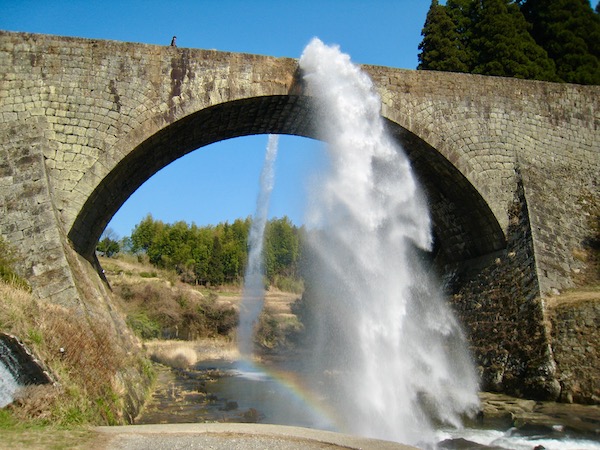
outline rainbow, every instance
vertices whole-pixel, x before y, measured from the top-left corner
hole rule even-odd
[[[300,408],[309,413],[315,423],[309,427],[331,431],[339,431],[338,428],[339,419],[336,413],[325,400],[317,395],[303,383],[298,374],[290,371],[279,370],[256,361],[240,360],[235,363],[235,372],[237,376],[243,377],[260,381],[270,381],[276,383],[289,398],[290,406]],[[290,423],[286,425],[297,425],[299,424]]]

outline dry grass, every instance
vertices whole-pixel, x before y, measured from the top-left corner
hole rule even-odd
[[[122,299],[122,308],[128,315],[128,323],[144,340],[163,339],[178,339],[196,342],[200,340],[207,341],[220,339],[226,343],[234,340],[237,322],[237,314],[244,290],[239,286],[222,286],[216,290],[183,283],[176,277],[130,258],[100,258],[100,262],[106,271],[106,275],[114,290]],[[256,337],[257,344],[262,348],[271,350],[292,344],[289,337],[296,334],[301,327],[291,310],[291,306],[300,294],[287,292],[271,287],[265,294],[265,306]],[[175,363],[173,358],[165,354],[154,355],[154,359],[163,361],[168,365],[186,365],[185,355],[179,355],[179,361]],[[153,272],[156,276],[150,278],[141,275]]]
[[[172,342],[167,345],[156,347],[150,353],[151,360],[170,367],[182,369],[190,367],[198,362],[198,356],[195,350],[187,346],[181,345],[181,343]]]
[[[38,311],[32,311],[35,307],[31,294],[27,291],[11,284],[0,282],[0,330],[18,329],[22,327],[25,321],[26,317],[32,313],[36,313]]]
[[[587,302],[600,302],[600,285],[589,286],[582,288],[567,290],[558,295],[549,296],[545,299],[545,303],[548,308],[554,308],[565,305],[572,305],[574,306],[580,303]]]
[[[242,298],[243,290],[241,286],[233,285],[225,285],[215,289],[192,285],[180,282],[175,275],[163,270],[159,270],[147,264],[141,263],[126,254],[117,258],[110,258],[100,257],[99,260],[113,288],[117,291],[124,286],[135,286],[153,283],[183,294],[192,298],[214,298],[217,304],[230,307],[237,307]],[[266,292],[265,301],[266,306],[283,313],[289,313],[291,303],[301,296],[297,293],[287,292],[272,287]],[[147,278],[143,277],[139,274],[154,272],[157,277]]]
[[[14,429],[2,430],[2,434],[0,440],[0,450],[7,450],[23,449],[32,450],[65,449],[75,450],[78,449],[85,450],[93,448],[101,448],[101,441],[107,439],[101,434],[88,428],[70,429],[66,430],[62,429],[54,429],[50,430],[46,428],[21,430],[23,429]]]
[[[234,342],[221,339],[202,339],[194,341],[183,341],[161,340],[149,341],[145,343],[149,354],[152,359],[160,363],[171,367],[180,368],[185,368],[193,365],[202,360],[213,360],[217,359],[230,360],[235,360],[240,356]]]

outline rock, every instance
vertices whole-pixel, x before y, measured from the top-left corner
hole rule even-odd
[[[438,443],[436,448],[440,449],[449,450],[501,450],[506,450],[502,447],[488,446],[480,444],[467,440],[463,438],[456,438],[454,439],[447,439]]]
[[[482,426],[486,428],[507,429],[513,427],[515,433],[528,436],[539,434],[560,438],[566,435],[584,438],[598,439],[600,435],[600,407],[596,405],[585,405],[550,402],[538,402],[530,400],[518,399],[501,394],[487,393],[481,393],[480,397],[482,404],[482,416],[478,422],[478,426]]]

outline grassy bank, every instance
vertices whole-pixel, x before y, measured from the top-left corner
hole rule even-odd
[[[0,330],[17,336],[45,365],[56,380],[55,385],[45,385],[20,390],[14,403],[6,407],[18,422],[29,421],[34,423],[67,426],[87,424],[115,424],[127,422],[127,418],[123,417],[123,396],[127,379],[126,368],[150,366],[139,355],[121,348],[109,324],[68,308],[37,301],[29,292],[7,283],[1,283],[0,288]]]
[[[44,362],[49,372],[53,374],[57,381],[56,385],[30,386],[18,392],[14,403],[0,410],[0,449],[26,448],[30,449],[75,448],[86,448],[95,438],[95,434],[89,427],[95,424],[116,422],[121,407],[112,378],[107,372],[122,355],[110,356],[107,346],[97,346],[98,341],[106,338],[100,326],[89,333],[74,321],[67,311],[37,302],[23,284],[0,281],[0,331],[18,336],[33,353]],[[57,346],[62,344],[72,351],[61,357]],[[87,364],[91,370],[82,371],[80,364]],[[79,347],[64,343],[79,342]],[[107,366],[103,365],[102,360],[107,360]]]

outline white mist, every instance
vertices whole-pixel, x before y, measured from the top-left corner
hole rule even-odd
[[[314,39],[306,48],[300,60],[307,95],[314,97],[318,111],[321,137],[327,144],[329,163],[327,172],[313,188],[306,225],[310,231],[311,280],[307,280],[312,298],[320,299],[313,305],[315,321],[313,346],[310,352],[316,375],[314,386],[327,386],[342,431],[422,446],[434,445],[434,424],[439,422],[460,427],[460,415],[474,410],[478,404],[478,383],[459,325],[418,257],[416,249],[430,250],[432,239],[429,214],[405,154],[387,133],[380,115],[381,102],[368,76],[352,63],[347,55]]]

